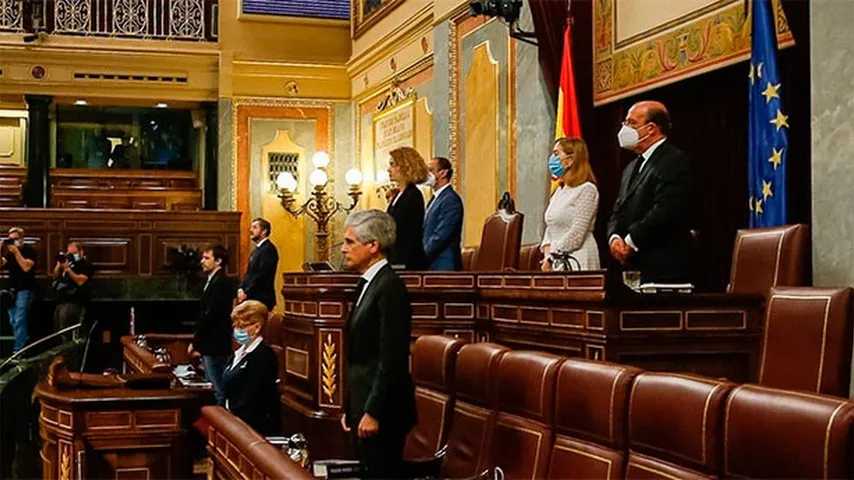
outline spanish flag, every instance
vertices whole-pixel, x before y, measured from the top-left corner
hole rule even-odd
[[[568,137],[581,137],[581,125],[578,111],[573,69],[571,39],[571,20],[567,19],[564,34],[563,51],[557,108],[555,132],[555,138]]]

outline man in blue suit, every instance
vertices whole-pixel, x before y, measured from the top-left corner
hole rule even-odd
[[[428,164],[429,174],[427,182],[433,190],[434,194],[427,206],[425,212],[423,234],[423,247],[430,270],[459,270],[463,267],[460,247],[463,218],[463,205],[460,197],[453,189],[451,182],[453,171],[450,161],[443,157],[434,157]]]

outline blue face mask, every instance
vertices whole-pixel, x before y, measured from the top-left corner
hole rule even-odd
[[[245,329],[238,328],[234,328],[233,333],[234,338],[239,344],[244,345],[248,344],[251,340],[251,336],[247,333]]]
[[[548,168],[551,174],[555,177],[559,178],[563,176],[566,170],[559,156],[555,154],[551,154],[548,160]]]

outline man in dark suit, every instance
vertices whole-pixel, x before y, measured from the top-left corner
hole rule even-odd
[[[345,412],[341,419],[342,428],[351,434],[358,458],[365,468],[368,478],[399,478],[402,473],[402,453],[406,436],[416,421],[414,386],[408,369],[411,325],[411,308],[406,287],[402,281],[390,268],[386,256],[394,243],[396,225],[391,216],[378,210],[353,212],[347,219],[342,251],[346,268],[362,273],[353,300],[353,306],[346,326],[347,358],[347,373],[344,401]]]
[[[223,406],[225,400],[222,379],[227,359],[232,353],[231,343],[232,331],[231,322],[232,300],[234,296],[234,287],[232,282],[226,275],[224,269],[228,261],[228,252],[219,244],[204,250],[200,263],[203,271],[207,274],[207,280],[200,301],[200,313],[196,324],[192,343],[188,347],[188,353],[192,356],[201,356],[206,378],[212,383],[217,403]]]
[[[608,224],[609,247],[612,256],[628,270],[640,270],[642,282],[663,282],[667,283],[688,282],[690,278],[691,215],[694,203],[694,185],[691,165],[686,154],[667,140],[671,125],[666,107],[660,102],[647,101],[637,103],[630,108],[618,136],[620,146],[639,154],[624,170],[618,197]]]
[[[279,259],[277,249],[268,238],[271,232],[271,223],[262,218],[256,218],[251,221],[250,232],[250,238],[256,247],[250,255],[246,273],[237,292],[237,299],[239,304],[248,299],[261,301],[271,312],[276,303],[275,286],[275,277]]]
[[[434,194],[428,204],[425,212],[423,234],[423,248],[427,259],[428,269],[433,270],[459,270],[463,267],[460,247],[463,216],[463,204],[460,197],[454,190],[451,184],[453,169],[449,159],[442,157],[435,157],[428,164],[429,176],[427,182],[433,190]]]

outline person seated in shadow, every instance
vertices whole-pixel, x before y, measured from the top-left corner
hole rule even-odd
[[[254,300],[248,300],[235,307],[231,314],[233,329],[233,338],[240,346],[228,360],[222,379],[226,408],[260,434],[266,436],[278,434],[280,430],[280,405],[278,387],[278,363],[274,352],[271,347],[263,343],[262,332],[269,313],[267,307],[261,302]]]

